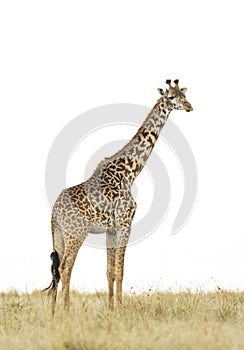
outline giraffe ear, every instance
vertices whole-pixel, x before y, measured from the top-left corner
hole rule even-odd
[[[163,97],[165,94],[162,88],[158,88],[158,91]]]
[[[184,95],[186,93],[187,89],[188,88],[181,88],[181,91]]]

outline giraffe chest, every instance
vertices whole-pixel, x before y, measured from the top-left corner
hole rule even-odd
[[[111,228],[115,226],[115,216],[116,216],[114,203],[109,203],[109,201],[105,200],[102,202],[98,203],[94,203],[91,207],[91,233],[101,233],[105,232],[108,228]]]

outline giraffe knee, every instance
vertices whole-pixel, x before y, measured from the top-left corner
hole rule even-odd
[[[115,279],[115,272],[113,267],[110,268],[109,266],[107,269],[106,276],[107,274],[107,279],[110,281],[114,281]]]
[[[115,275],[113,274],[107,274],[107,280],[110,282],[114,282],[115,280]]]
[[[116,281],[124,279],[123,278],[123,270],[121,269],[117,270],[115,273],[115,277]]]
[[[62,283],[63,287],[66,282],[67,284],[67,280],[71,270],[69,266],[69,264],[67,264],[67,259],[64,258],[61,263],[59,269],[60,276]]]

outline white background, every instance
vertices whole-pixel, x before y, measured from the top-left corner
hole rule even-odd
[[[194,108],[193,113],[173,112],[170,116],[184,134],[191,146],[197,162],[199,181],[197,201],[190,220],[177,235],[171,236],[170,231],[182,198],[183,188],[182,175],[174,155],[160,142],[155,149],[165,162],[171,179],[172,200],[167,217],[155,233],[141,243],[128,248],[126,256],[124,286],[126,291],[132,287],[137,290],[150,288],[172,289],[193,288],[214,289],[218,286],[230,289],[244,289],[243,218],[244,209],[243,158],[244,143],[243,88],[243,12],[242,1],[153,1],[60,1],[14,1],[2,2],[0,7],[1,63],[0,69],[1,161],[0,290],[16,288],[22,291],[45,287],[51,280],[49,255],[51,251],[50,212],[45,193],[45,168],[48,152],[56,136],[67,123],[81,113],[98,106],[113,103],[125,102],[153,106],[158,97],[156,89],[168,78],[179,78],[181,83],[188,88],[187,96]],[[73,271],[72,287],[87,291],[106,289],[106,255],[104,251],[82,246]],[[86,165],[86,159],[78,149],[71,159],[67,175],[68,186],[82,182],[83,170]],[[150,182],[145,172],[138,180],[138,191],[144,178],[150,196]],[[143,194],[138,194],[139,215],[143,213]],[[111,140],[123,138],[118,127],[113,133]],[[104,137],[96,137],[97,147],[103,146]],[[133,135],[135,129],[127,129],[124,136]]]

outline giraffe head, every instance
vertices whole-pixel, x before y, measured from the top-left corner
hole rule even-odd
[[[162,88],[157,89],[159,92],[163,97],[164,102],[172,109],[180,110],[184,110],[188,112],[192,111],[193,109],[191,105],[187,100],[185,96],[185,92],[187,91],[187,88],[180,88],[179,85],[179,80],[177,79],[178,80],[174,80],[175,87],[171,85],[171,80],[166,80],[166,84],[170,87],[164,92]]]

